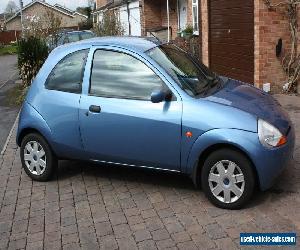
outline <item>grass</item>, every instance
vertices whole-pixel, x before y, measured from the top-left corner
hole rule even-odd
[[[12,55],[17,53],[17,45],[6,45],[2,47],[0,47],[0,56],[3,55]]]
[[[25,88],[20,84],[19,84],[14,87],[15,88],[10,89],[6,95],[6,103],[10,106],[18,106],[22,105],[23,102],[25,98],[27,91],[27,89],[23,89]]]

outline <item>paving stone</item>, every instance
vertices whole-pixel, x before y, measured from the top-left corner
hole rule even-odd
[[[156,211],[153,209],[148,209],[150,210],[145,210],[141,211],[141,215],[143,219],[145,219],[157,216]]]
[[[133,250],[138,249],[138,248],[136,243],[132,237],[128,237],[124,238],[121,238],[117,239],[118,245],[120,250]]]
[[[184,229],[182,225],[178,222],[174,222],[176,223],[170,223],[165,225],[167,229],[170,234],[175,233],[181,232],[185,230]]]
[[[194,243],[193,241],[185,241],[187,242],[178,243],[177,245],[178,249],[187,250],[185,249],[193,250],[197,250],[198,248]]]
[[[153,240],[158,241],[158,240],[162,240],[170,238],[170,236],[169,232],[165,229],[157,229],[159,230],[153,231],[151,232],[153,239]]]
[[[204,193],[200,190],[195,190],[191,181],[183,176],[147,171],[134,171],[128,168],[105,166],[99,168],[87,163],[67,161],[59,161],[59,172],[54,179],[46,183],[34,182],[25,173],[21,166],[18,149],[15,143],[16,130],[14,130],[6,152],[0,159],[0,249],[106,249],[189,249],[239,249],[239,232],[293,232],[300,233],[300,217],[299,213],[300,203],[299,193],[300,189],[300,98],[278,95],[277,97],[287,109],[294,123],[297,137],[293,160],[271,190],[262,193],[257,191],[251,205],[242,210],[233,211],[216,208],[206,199]]]
[[[119,238],[123,238],[130,237],[132,234],[132,230],[131,232],[130,228],[128,224],[119,224],[121,225],[114,226],[113,229],[115,235],[117,239]]]
[[[205,226],[205,230],[210,238],[214,240],[227,237],[227,235],[225,231],[216,223],[212,224],[210,224]]]
[[[138,245],[139,250],[156,250],[157,248],[155,244],[155,241],[153,240],[144,240],[146,241],[139,242]]]
[[[140,231],[136,231],[134,234],[135,241],[138,242],[146,240],[151,239],[151,235],[149,231],[145,230],[138,230]]]
[[[230,249],[235,250],[233,249],[238,249],[236,245],[232,239],[228,238],[221,238],[223,239],[219,239],[215,241],[216,245],[221,249]]]
[[[109,214],[109,218],[111,222],[112,225],[117,225],[122,224],[127,222],[125,215],[121,212],[117,212]]]
[[[62,237],[62,244],[64,245],[72,243],[77,243],[79,242],[79,238],[77,233],[72,234],[64,235]]]
[[[17,240],[14,240],[9,242],[9,246],[8,249],[24,249],[26,245],[26,239],[21,239]]]
[[[187,241],[191,241],[191,239],[189,235],[187,234],[189,233],[183,232],[178,232],[180,233],[175,233],[171,235],[172,239],[177,243],[185,242]]]
[[[156,241],[156,245],[158,249],[164,249],[168,248],[173,247],[175,246],[175,242],[173,240],[169,239],[165,239],[165,240]]]
[[[26,249],[31,250],[35,250],[39,249],[42,250],[44,249],[43,245],[43,241],[37,241],[28,243],[27,242]]]
[[[105,235],[107,236],[100,237],[99,240],[100,244],[100,248],[104,250],[113,250],[118,249],[118,244],[114,236],[112,235]]]
[[[95,224],[95,227],[97,235],[100,237],[112,234],[113,232],[111,224],[108,222],[101,222],[103,223],[99,223]]]

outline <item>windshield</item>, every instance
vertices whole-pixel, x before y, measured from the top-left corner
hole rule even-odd
[[[153,59],[162,67],[166,70],[183,90],[191,96],[202,96],[207,95],[210,89],[212,89],[220,84],[222,80],[201,63],[192,58],[191,56],[176,46],[168,44],[169,45],[163,45],[154,48],[146,52],[149,56]]]

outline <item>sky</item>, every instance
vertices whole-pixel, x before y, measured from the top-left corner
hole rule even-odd
[[[65,6],[69,8],[74,10],[79,6],[86,6],[87,4],[87,0],[46,0],[46,2],[52,5],[58,3],[63,6]],[[0,13],[4,12],[5,9],[9,0],[0,0]],[[24,6],[32,1],[33,0],[23,0],[23,4]],[[19,0],[14,0],[15,4],[16,3],[18,7],[19,5]]]

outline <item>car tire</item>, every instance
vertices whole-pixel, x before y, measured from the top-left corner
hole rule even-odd
[[[23,139],[21,143],[20,152],[21,161],[24,169],[28,176],[30,176],[33,180],[42,182],[50,180],[56,170],[57,166],[57,159],[51,148],[45,139],[40,135],[36,133],[27,134]]]
[[[218,207],[226,209],[240,209],[251,199],[255,185],[255,176],[252,163],[243,154],[236,150],[228,149],[220,149],[210,154],[205,161],[201,173],[201,182],[204,193],[211,202]]]

